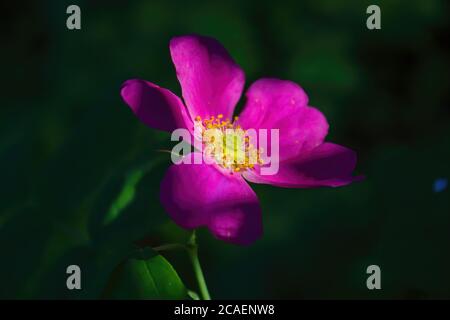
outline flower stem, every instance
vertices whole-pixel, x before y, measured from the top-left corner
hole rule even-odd
[[[174,250],[177,249],[186,249],[186,246],[182,244],[174,243],[170,243],[172,244],[167,244],[155,247],[153,247],[153,250],[158,251]]]
[[[196,238],[195,229],[188,243],[188,253],[192,263],[197,280],[201,296],[202,296],[203,300],[211,300],[207,286],[205,280],[201,266],[198,257],[198,246]]]

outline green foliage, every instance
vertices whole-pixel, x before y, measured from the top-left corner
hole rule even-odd
[[[162,256],[147,248],[146,249],[137,251],[135,255],[120,265],[113,275],[113,276],[105,294],[105,298],[118,299],[187,299],[188,293],[177,273],[166,259]]]
[[[123,188],[117,198],[112,204],[105,217],[104,224],[108,224],[117,218],[120,213],[134,200],[135,196],[135,189],[137,184],[140,180],[142,178],[143,174],[142,170],[138,169],[139,170],[134,171],[128,175],[124,184]]]

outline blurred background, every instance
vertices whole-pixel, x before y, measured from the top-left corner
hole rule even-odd
[[[2,66],[0,124],[0,298],[14,299],[59,298],[102,298],[130,247],[152,247],[188,239],[189,234],[172,223],[159,203],[159,185],[171,157],[155,150],[171,148],[170,135],[144,127],[120,99],[120,85],[129,78],[143,78],[181,94],[167,46],[171,37],[193,32],[218,38],[246,73],[246,87],[261,76],[289,79],[299,83],[310,96],[310,104],[319,108],[330,122],[329,140],[355,149],[359,157],[357,173],[366,175],[366,181],[335,189],[282,189],[261,185],[253,186],[262,203],[265,235],[251,247],[239,247],[215,240],[206,230],[199,230],[200,256],[212,298],[287,298],[291,299],[326,298],[402,299],[450,298],[450,199],[447,185],[450,174],[449,2],[436,0],[374,1],[349,0],[255,1],[104,1],[64,1],[6,2],[1,5],[2,18],[0,59]],[[162,252],[188,289],[198,289],[188,257],[184,251]],[[66,289],[66,268],[73,263],[82,269],[82,291]],[[71,4],[80,5],[82,30],[71,31],[66,28],[66,7]],[[381,6],[381,30],[366,29],[366,7],[372,3]],[[380,265],[382,290],[368,290],[366,268],[372,264]],[[137,292],[123,292],[121,298],[147,298]]]

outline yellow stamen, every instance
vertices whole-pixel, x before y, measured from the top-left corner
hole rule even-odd
[[[236,122],[239,118],[236,116],[233,121],[229,119],[224,119],[223,113],[216,116],[211,116],[203,120],[200,116],[195,116],[195,121],[199,122],[207,129],[219,130],[212,136],[204,131],[202,133],[202,139],[205,146],[205,151],[216,160],[218,165],[233,172],[242,172],[248,170],[254,170],[255,164],[264,164],[260,157],[261,152],[250,143],[250,139],[242,128]]]

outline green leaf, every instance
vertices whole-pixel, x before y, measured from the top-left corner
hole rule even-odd
[[[126,164],[124,169],[119,169],[117,174],[112,175],[106,179],[104,184],[99,190],[92,204],[88,221],[88,231],[93,242],[98,243],[106,243],[113,247],[122,243],[131,243],[155,234],[158,227],[167,220],[167,216],[162,207],[159,200],[159,185],[166,168],[167,156],[162,157],[156,156],[145,162],[139,158],[135,164]],[[126,176],[123,172],[127,172]]]
[[[138,250],[136,255],[129,259],[119,266],[112,276],[109,286],[105,291],[105,297],[111,299],[187,299],[188,295],[187,290],[176,272],[169,262],[162,256],[150,249]]]
[[[198,294],[199,293],[194,292],[196,291],[188,290],[188,294],[191,299],[194,300],[201,300]]]

